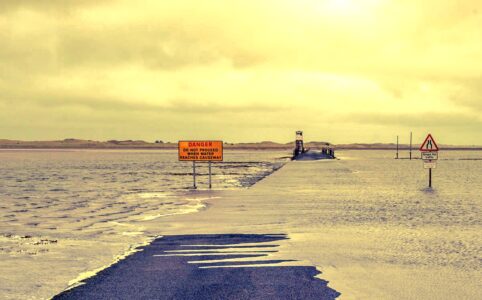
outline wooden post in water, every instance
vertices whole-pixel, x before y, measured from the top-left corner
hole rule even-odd
[[[412,132],[410,132],[410,144],[409,157],[410,161],[412,158]]]
[[[396,159],[400,158],[399,157],[399,137],[397,134],[397,145],[396,152],[397,150],[396,155]]]
[[[208,162],[209,174],[209,189],[213,188],[212,187],[211,174],[211,161]]]
[[[196,165],[195,163],[197,162],[193,161],[193,189],[197,189],[196,180]]]

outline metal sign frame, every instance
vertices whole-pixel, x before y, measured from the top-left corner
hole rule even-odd
[[[209,189],[213,188],[212,187],[212,161],[224,161],[224,146],[223,141],[219,140],[179,140],[178,143],[178,161],[192,161],[193,165],[193,189],[197,189],[196,178],[196,161],[201,162],[208,162],[209,178]],[[214,146],[210,144],[215,143],[219,146],[211,149],[220,149],[220,156],[213,159],[205,159],[203,158],[199,159],[183,158],[181,155],[181,143],[188,143],[188,147],[196,148],[203,147],[207,149]],[[189,143],[204,143],[208,145],[202,145],[190,146]],[[209,152],[206,149],[205,152]],[[203,156],[209,156],[208,154]],[[198,158],[200,157],[195,157]]]

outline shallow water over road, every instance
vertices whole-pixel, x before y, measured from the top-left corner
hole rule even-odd
[[[137,245],[142,244],[156,237],[161,230],[148,230],[146,224],[162,217],[196,212],[205,207],[204,201],[212,196],[203,196],[203,190],[207,189],[207,164],[197,164],[198,192],[194,193],[190,190],[192,183],[192,163],[177,161],[177,151],[135,150],[0,150],[0,298],[16,299],[25,297],[44,298],[51,296],[67,286],[68,282],[86,276],[92,271],[109,264],[130,251]],[[279,158],[287,155],[283,152],[249,151],[225,151],[225,163],[213,163],[213,190],[242,189],[250,186],[282,166],[287,160]],[[44,269],[52,269],[45,279]]]

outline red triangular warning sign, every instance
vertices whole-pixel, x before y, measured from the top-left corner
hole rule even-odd
[[[439,151],[439,149],[435,141],[431,135],[432,134],[428,134],[428,135],[423,143],[420,147],[419,150],[423,152],[428,151]]]

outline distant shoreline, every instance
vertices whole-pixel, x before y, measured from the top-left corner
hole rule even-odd
[[[68,139],[57,141],[24,141],[0,139],[0,149],[7,150],[27,150],[31,149],[46,150],[83,150],[87,149],[100,150],[177,150],[177,143],[167,142],[163,142],[151,143],[137,140],[137,141],[132,140],[120,141],[115,140],[102,142],[98,141],[73,139]],[[320,149],[329,145],[333,147],[337,150],[396,150],[396,144],[387,144],[379,143],[367,144],[363,143],[343,144],[336,145],[325,142],[306,142],[305,147],[309,149]],[[225,142],[223,146],[227,150],[292,150],[294,147],[294,142],[284,143],[280,143],[265,141],[264,142],[246,143],[231,143]],[[441,150],[451,150],[482,151],[482,146],[471,146],[463,145],[459,146],[453,145],[440,145]],[[398,146],[400,151],[405,151],[409,150],[409,145],[403,144]],[[418,151],[418,145],[414,145],[411,150]]]

